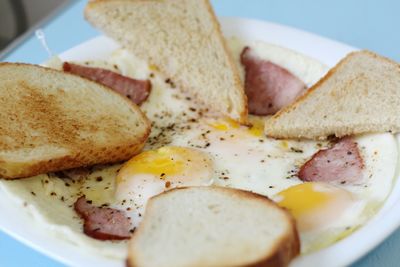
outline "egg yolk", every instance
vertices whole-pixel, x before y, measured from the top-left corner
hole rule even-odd
[[[158,67],[155,65],[149,65],[148,68],[149,66],[149,70],[154,71],[159,71]]]
[[[149,198],[162,192],[176,187],[191,186],[204,186],[211,185],[213,181],[213,166],[211,158],[204,152],[194,149],[182,147],[168,146],[154,150],[144,151],[131,159],[123,165],[118,174],[116,180],[116,199],[134,203],[135,207],[143,208]]]
[[[284,140],[282,141],[280,141],[280,146],[284,149],[288,149],[289,147],[288,141]]]
[[[252,116],[248,118],[252,126],[248,129],[249,133],[257,137],[260,137],[264,135],[264,125],[265,119],[261,117],[258,117]]]
[[[278,205],[287,209],[295,218],[300,231],[308,231],[323,227],[327,225],[339,217],[342,213],[353,204],[353,197],[351,193],[343,189],[327,184],[321,183],[309,182],[293,186],[279,193],[276,198]]]
[[[306,183],[295,186],[291,187],[279,193],[282,198],[283,199],[278,202],[280,206],[287,208],[292,214],[294,217],[298,217],[303,214],[307,213],[319,208],[324,205],[334,196],[326,192],[320,191],[314,187],[317,186],[313,183]]]
[[[125,175],[118,175],[117,182],[121,182],[121,180],[127,178],[132,175],[139,174],[150,174],[160,176],[161,179],[164,179],[168,176],[177,174],[182,173],[185,167],[185,162],[190,161],[191,155],[193,152],[185,148],[179,147],[163,147],[157,150],[152,150],[143,152],[129,160],[125,165],[121,171]]]
[[[238,129],[240,126],[240,124],[233,120],[229,118],[225,118],[224,120],[214,121],[212,121],[208,122],[209,125],[215,129],[221,131],[226,131],[234,129]]]
[[[249,118],[249,121],[251,125],[250,127],[240,125],[239,123],[229,118],[226,118],[222,120],[214,121],[210,121],[209,120],[208,125],[217,130],[220,131],[242,130],[246,133],[256,137],[260,137],[263,136],[264,128],[264,120],[261,118],[255,117],[253,116]]]

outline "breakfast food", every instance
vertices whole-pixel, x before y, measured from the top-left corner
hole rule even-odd
[[[89,55],[48,62],[48,66],[78,75],[105,85],[126,96],[139,107],[151,123],[152,130],[141,151],[124,163],[91,166],[83,168],[46,173],[22,180],[0,181],[0,190],[19,203],[32,223],[46,229],[47,234],[74,245],[75,252],[120,266],[128,259],[132,266],[155,265],[251,265],[255,263],[285,266],[298,254],[307,254],[328,246],[344,238],[362,226],[379,211],[391,191],[398,163],[398,149],[396,137],[388,133],[349,136],[324,140],[277,140],[264,136],[264,123],[270,115],[287,106],[323,76],[328,68],[315,60],[291,50],[271,44],[233,38],[226,40],[226,48],[208,1],[129,1],[91,1],[86,11],[87,18],[122,43],[125,48],[107,52],[93,58]],[[239,76],[249,96],[250,117],[246,118],[246,104]],[[203,104],[212,104],[219,116],[211,116]],[[118,131],[133,131],[127,122],[118,126]],[[106,47],[112,41],[103,37],[101,45]],[[115,111],[108,109],[106,119]],[[120,113],[121,119],[129,115]],[[208,55],[217,56],[212,61]]]
[[[86,7],[85,16],[88,21],[111,37],[118,41],[121,45],[157,68],[169,78],[178,88],[187,93],[212,112],[224,115],[244,123],[247,118],[247,103],[237,69],[233,62],[222,37],[219,25],[208,0],[170,0],[168,1],[91,1]]]
[[[28,177],[39,174],[71,168],[96,164],[117,162],[128,159],[139,152],[142,148],[149,134],[150,128],[149,122],[137,106],[105,87],[73,75],[47,68],[25,64],[0,63],[0,96],[2,115],[0,123],[1,127],[0,176],[4,178],[13,178]]]
[[[151,91],[151,82],[148,80],[139,80],[130,78],[117,73],[113,71],[101,68],[92,68],[85,66],[67,62],[63,62],[63,71],[68,72],[99,83],[110,88],[119,93],[127,97],[132,100],[135,104],[139,105],[147,99]]]
[[[89,169],[45,174],[22,180],[0,182],[0,188],[12,198],[28,203],[27,208],[38,221],[52,229],[49,233],[60,236],[79,247],[86,254],[120,262],[126,259],[128,251],[126,240],[114,241],[125,238],[142,224],[148,199],[160,193],[182,186],[216,186],[241,189],[254,192],[268,197],[291,212],[298,226],[302,253],[309,253],[325,247],[347,236],[364,224],[378,211],[391,191],[397,163],[398,152],[395,137],[389,133],[351,137],[347,139],[320,141],[274,140],[263,135],[265,117],[249,116],[250,126],[244,126],[231,119],[204,117],[193,99],[186,96],[147,63],[139,59],[123,48],[114,52],[100,60],[85,58],[80,62],[70,62],[93,68],[103,68],[137,80],[150,80],[153,88],[147,99],[139,106],[152,123],[152,131],[142,152],[123,164],[95,166]],[[227,43],[243,78],[245,71],[239,59],[244,47],[250,47],[256,56],[285,68],[310,87],[328,69],[317,61],[285,48],[260,42],[245,42],[233,37]],[[326,177],[312,176],[313,171],[326,159],[341,165],[345,165],[347,157],[354,160],[358,179],[335,179],[347,173],[353,173],[352,165],[339,169],[324,165],[320,172],[330,174]],[[345,161],[334,157],[345,154]],[[118,214],[114,219],[110,214]]]
[[[358,51],[350,54],[329,71],[327,75],[316,84],[303,96],[294,103],[276,114],[265,124],[265,132],[268,136],[278,138],[297,138],[324,139],[331,135],[339,137],[374,132],[398,132],[400,128],[400,117],[398,116],[400,104],[400,65],[388,59],[367,51]]]
[[[362,171],[364,167],[363,159],[360,154],[360,151],[356,142],[349,137],[345,137],[338,141],[330,148],[321,150],[317,153],[301,167],[298,173],[299,179],[309,182],[315,181],[320,182],[338,183],[345,184],[362,182],[363,176]]]
[[[105,207],[97,207],[93,205],[91,200],[87,200],[84,196],[80,196],[74,204],[74,209],[84,221],[83,228],[84,233],[89,236],[96,239],[103,240],[120,240],[129,239],[131,234],[133,230],[130,218],[125,215],[123,211],[116,209]]]
[[[299,242],[295,224],[291,216],[266,197],[245,191],[216,187],[193,187],[172,190],[152,198],[148,204],[143,222],[133,235],[129,245],[128,266],[135,266],[237,266],[287,266],[292,259],[299,254]]]
[[[193,148],[173,146],[166,146],[155,150],[148,150],[138,155],[125,163],[116,176],[116,184],[115,197],[121,201],[128,199],[134,203],[136,210],[136,217],[134,213],[129,216],[136,221],[135,225],[138,225],[139,218],[139,214],[143,214],[147,202],[150,198],[171,188],[193,186],[208,186],[213,184],[214,168],[212,159],[209,154]]]
[[[305,83],[284,68],[267,60],[263,60],[256,56],[249,46],[244,48],[241,54],[241,62],[245,69],[245,91],[248,98],[248,106],[250,114],[259,115],[270,115],[275,113],[292,102],[307,89]]]

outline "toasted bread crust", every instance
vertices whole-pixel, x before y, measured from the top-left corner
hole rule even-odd
[[[223,45],[225,51],[228,58],[228,60],[232,70],[235,74],[235,83],[237,90],[240,94],[242,101],[241,106],[242,104],[243,109],[241,113],[240,114],[239,122],[244,125],[248,124],[248,100],[243,88],[243,84],[240,78],[239,72],[235,64],[234,59],[228,48],[227,44],[223,36],[221,28],[216,15],[209,0],[204,0],[206,6],[207,6],[208,10],[211,15],[213,22],[213,23],[216,28],[218,32],[218,36],[220,40]]]
[[[282,238],[278,244],[277,242],[275,249],[273,249],[274,253],[266,257],[258,262],[246,265],[246,267],[279,267],[288,266],[292,259],[293,259],[300,254],[300,241],[297,230],[295,226],[295,222],[292,217],[292,231],[287,233],[287,235]]]
[[[295,111],[300,106],[310,97],[312,97],[314,91],[318,90],[325,82],[332,78],[342,66],[347,63],[347,60],[357,53],[364,53],[376,59],[382,60],[391,64],[396,63],[388,58],[377,55],[377,54],[367,50],[361,50],[352,52],[342,59],[332,68],[316,83],[310,88],[293,103],[290,105],[282,109],[266,121],[264,131],[266,136],[278,139],[287,139],[292,138],[299,139],[303,138],[319,140],[326,140],[330,136],[340,137],[362,133],[371,132],[370,128],[380,129],[380,132],[400,132],[400,125],[393,125],[389,124],[383,125],[382,124],[376,125],[371,124],[367,126],[354,124],[352,127],[341,127],[334,130],[336,131],[327,133],[325,129],[321,129],[321,133],[317,136],[287,134],[276,129],[271,132],[269,128],[274,126],[283,116]]]
[[[19,108],[20,112],[18,119],[21,123],[30,122],[32,132],[37,127],[39,133],[45,127],[45,135],[33,138],[43,138],[42,143],[46,140],[51,141],[51,146],[62,149],[63,153],[50,154],[52,151],[39,155],[33,160],[24,160],[23,158],[11,159],[0,155],[0,177],[10,179],[28,177],[43,173],[90,165],[117,162],[129,159],[141,150],[150,133],[150,123],[143,113],[134,103],[110,89],[104,86],[83,78],[56,70],[34,65],[19,63],[0,63],[0,71],[4,68],[23,68],[27,71],[35,71],[46,77],[54,78],[54,76],[61,77],[67,82],[71,79],[81,79],[85,87],[89,85],[118,100],[119,104],[124,106],[128,105],[134,116],[138,116],[140,126],[144,129],[141,135],[134,139],[127,135],[125,140],[120,137],[116,143],[111,142],[109,146],[90,139],[80,139],[79,134],[80,130],[78,125],[88,122],[88,127],[92,127],[94,131],[99,131],[95,122],[99,122],[99,118],[94,117],[93,126],[90,125],[91,121],[81,121],[79,115],[67,114],[70,124],[58,126],[63,122],[63,113],[62,109],[57,114],[58,106],[52,103],[53,98],[61,98],[65,95],[53,95],[47,100],[39,93],[47,88],[33,88],[29,81],[23,82],[19,80],[15,87],[27,92],[29,97],[24,97],[27,103]],[[9,144],[4,139],[1,144],[3,152],[34,149],[36,145],[29,143],[33,140],[30,132],[21,132],[14,129],[6,129],[8,125],[3,125],[3,129],[18,140],[22,140],[18,146]],[[105,123],[112,121],[113,115],[111,112],[110,117]],[[7,118],[1,122],[6,124]],[[35,117],[28,115],[36,113]],[[40,126],[37,125],[40,120]],[[74,103],[79,106],[79,103]]]
[[[127,160],[139,153],[142,149],[147,138],[144,136],[137,144],[133,144],[128,147],[96,148],[98,149],[90,151],[94,154],[97,154],[96,158],[88,159],[78,151],[76,151],[70,155],[52,159],[39,161],[33,163],[17,162],[15,163],[4,161],[0,159],[0,177],[6,179],[11,179],[26,178],[45,173],[59,171],[73,168],[90,166],[97,164],[116,163]]]
[[[235,120],[242,124],[248,124],[248,115],[247,98],[244,92],[243,85],[240,78],[239,70],[238,70],[224,38],[218,21],[209,0],[202,0],[212,20],[212,24],[216,30],[216,35],[218,39],[222,44],[229,67],[233,74],[234,78],[234,85],[231,90],[230,95],[235,103],[222,103],[225,105],[229,105],[231,110],[234,110],[237,117],[231,117]],[[193,97],[194,102],[207,113],[212,116],[216,115],[219,116],[229,116],[232,114],[221,114],[215,111],[213,106],[201,100],[198,93],[194,92],[193,86],[189,86],[176,77],[179,76],[171,74],[164,68],[151,60],[147,59],[151,64],[155,65],[175,83],[183,93],[187,94]],[[86,20],[96,27],[98,27],[108,35],[114,38],[112,31],[109,31],[103,27],[94,19],[90,15],[90,13],[102,4],[109,2],[106,0],[91,0],[86,6],[84,12],[84,16]],[[136,0],[133,2],[142,3],[147,3],[151,4],[152,1],[146,1]],[[115,0],[114,3],[118,2],[125,5],[127,1]],[[130,47],[125,47],[135,53]],[[120,43],[124,46],[123,41],[119,40]]]
[[[301,104],[304,100],[308,98],[311,93],[319,88],[320,84],[321,85],[333,75],[339,67],[343,65],[346,60],[346,58],[344,58],[339,61],[339,63],[332,68],[326,73],[324,77],[323,77],[316,83],[310,88],[293,103],[290,105],[285,107],[272,116],[269,121],[277,120],[281,116],[284,114],[296,109],[297,106]],[[352,52],[347,56],[350,56],[357,52]],[[367,52],[373,54],[372,52],[366,51]]]
[[[286,235],[281,237],[281,239],[275,244],[275,248],[271,249],[271,253],[259,261],[257,262],[247,264],[249,265],[244,265],[244,267],[277,267],[288,266],[291,260],[300,254],[300,240],[295,221],[291,214],[285,209],[280,208],[285,211],[287,219],[291,222],[291,227],[290,231],[286,232]],[[235,194],[243,198],[255,198],[273,205],[277,205],[272,200],[267,197],[263,195],[239,189],[224,188],[220,187],[214,187],[224,191],[228,191],[235,190],[234,195]]]
[[[291,222],[291,227],[290,231],[286,232],[286,235],[281,237],[281,239],[275,244],[275,248],[270,250],[272,253],[266,256],[258,262],[250,263],[247,265],[243,265],[246,267],[277,267],[288,266],[291,260],[300,254],[300,241],[298,232],[296,227],[296,223],[294,219],[290,213],[286,209],[280,208],[285,211],[287,219]],[[214,187],[224,191],[228,191],[235,190],[234,194],[238,195],[243,198],[255,198],[273,205],[277,205],[272,200],[267,197],[263,195],[239,189],[224,188],[220,187]]]
[[[284,213],[291,226],[291,228],[286,233],[286,235],[282,236],[279,241],[277,241],[273,249],[270,249],[263,258],[256,262],[252,262],[242,266],[245,267],[260,267],[264,266],[273,267],[277,267],[288,266],[291,260],[300,254],[300,240],[295,221],[291,214],[285,209],[279,207]],[[251,192],[239,189],[220,187],[212,187],[214,191],[217,190],[222,193],[234,195],[244,199],[252,198],[264,202],[268,205],[276,206],[276,204],[266,196]],[[135,256],[128,252],[128,257],[126,262],[127,266],[136,267],[134,259]],[[175,188],[160,194],[161,195],[165,196],[176,191],[189,189],[192,187],[181,187]],[[131,239],[135,238],[135,236],[140,234],[141,228],[139,227],[132,235]],[[145,224],[147,220],[145,215],[142,224]],[[147,205],[151,205],[152,201],[149,201]],[[200,261],[197,266],[202,266]],[[152,198],[158,197],[156,196]]]

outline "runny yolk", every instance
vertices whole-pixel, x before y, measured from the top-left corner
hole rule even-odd
[[[282,199],[277,203],[282,207],[287,208],[292,214],[296,218],[307,213],[311,212],[316,209],[322,206],[329,201],[333,197],[329,193],[321,191],[316,190],[314,183],[305,183],[303,184],[297,185],[289,188],[283,191],[278,194]]]
[[[259,137],[263,136],[264,127],[264,123],[263,119],[257,118],[256,119],[255,117],[250,119],[251,126],[249,127],[240,125],[239,123],[229,118],[226,118],[222,120],[208,122],[208,126],[209,125],[215,129],[221,131],[226,131],[242,129],[243,131],[244,132],[249,134],[253,136]]]
[[[137,174],[150,174],[158,176],[161,178],[182,173],[185,167],[184,159],[186,158],[187,151],[183,148],[175,147],[163,147],[157,150],[145,151],[134,157],[125,164],[122,171],[126,174],[132,175]],[[119,183],[123,176],[118,174],[117,181]]]

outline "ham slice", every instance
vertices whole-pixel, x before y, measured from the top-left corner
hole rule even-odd
[[[329,149],[321,150],[312,156],[312,158],[305,163],[301,168],[298,174],[299,178],[304,181],[320,182],[347,183],[358,183],[363,180],[363,175],[362,171],[364,167],[364,164],[357,145],[349,136],[341,139],[330,148]]]
[[[306,84],[287,70],[269,61],[260,59],[253,53],[249,47],[245,47],[241,54],[241,62],[245,69],[245,90],[248,100],[248,105],[250,114],[259,115],[272,115],[295,100],[300,95],[306,90]]]
[[[125,96],[132,100],[135,104],[139,105],[147,99],[150,93],[151,89],[151,82],[148,80],[138,80],[127,77],[112,71],[106,69],[89,67],[71,63],[65,61],[63,65],[63,70],[65,71],[82,77],[104,85]]]
[[[91,204],[91,201],[86,200],[85,196],[82,196],[75,202],[74,207],[75,211],[84,219],[84,233],[89,236],[96,239],[103,240],[118,240],[129,239],[132,231],[132,227],[130,219],[126,216],[124,212],[113,208],[97,207]]]

